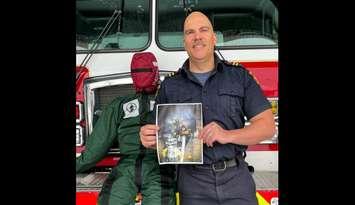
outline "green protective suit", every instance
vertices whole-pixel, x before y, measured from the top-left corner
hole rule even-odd
[[[143,198],[142,205],[175,205],[174,167],[171,165],[163,165],[159,166],[157,159],[156,151],[152,149],[146,149],[141,145],[139,137],[140,125],[149,119],[149,117],[153,117],[151,109],[154,96],[142,94],[135,94],[117,98],[109,105],[104,110],[94,127],[93,131],[87,139],[85,150],[76,160],[76,173],[85,171],[91,168],[105,156],[117,138],[119,144],[121,159],[116,167],[114,167],[105,182],[99,195],[98,205],[133,205],[137,192],[141,192]]]

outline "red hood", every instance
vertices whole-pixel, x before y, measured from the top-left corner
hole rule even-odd
[[[241,64],[253,74],[259,82],[265,96],[268,97],[278,97],[278,62],[241,62]]]

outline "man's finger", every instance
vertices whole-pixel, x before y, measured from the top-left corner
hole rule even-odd
[[[159,127],[157,125],[153,124],[148,124],[146,125],[145,125],[141,128],[148,129],[157,129],[158,131]]]
[[[144,134],[149,133],[156,133],[159,129],[159,127],[155,125],[146,125],[141,128],[141,132]]]
[[[216,122],[210,122],[210,123],[203,127],[202,133],[202,137],[203,136],[207,135],[205,134],[211,132],[213,127],[215,123]]]
[[[143,134],[147,131],[151,131],[155,132],[159,130],[159,127],[153,124],[150,124],[146,125],[140,128],[142,129],[140,129],[141,133],[143,133]]]
[[[156,130],[150,129],[149,130],[145,130],[141,133],[144,135],[156,135]]]
[[[206,140],[211,132],[211,131],[210,127],[204,127],[202,131],[202,133],[201,138],[205,140]]]

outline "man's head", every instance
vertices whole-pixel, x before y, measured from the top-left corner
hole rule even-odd
[[[214,33],[212,25],[207,16],[200,12],[193,12],[185,19],[184,26],[184,46],[191,60],[197,62],[205,62],[209,60],[213,59],[214,49],[215,44],[216,46],[217,40],[216,36]]]

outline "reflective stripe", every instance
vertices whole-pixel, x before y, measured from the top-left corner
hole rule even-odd
[[[258,205],[270,205],[270,203],[269,203],[264,199],[262,195],[261,195],[257,192],[256,191],[256,196],[258,201]]]
[[[176,205],[180,205],[180,203],[179,192],[176,192]]]

